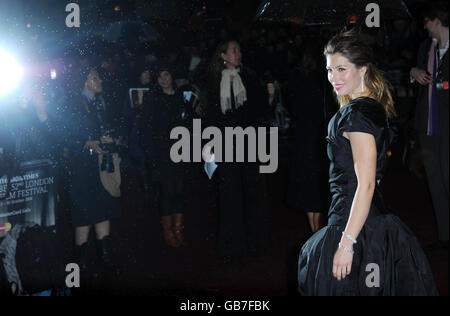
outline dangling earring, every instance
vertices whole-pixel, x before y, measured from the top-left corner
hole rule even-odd
[[[361,77],[362,85],[361,91],[363,94],[365,90],[364,81],[364,76]]]
[[[223,64],[224,62],[224,66],[225,65],[228,63],[224,60]]]

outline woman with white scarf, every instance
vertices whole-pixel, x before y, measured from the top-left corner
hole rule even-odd
[[[264,252],[267,246],[269,232],[268,218],[265,197],[265,186],[264,179],[259,172],[257,163],[230,163],[220,162],[212,179],[218,183],[219,200],[218,227],[217,242],[218,254],[222,263],[229,263],[236,260],[240,261],[249,254],[258,254]],[[205,77],[206,81],[204,85],[205,90],[202,99],[206,107],[205,125],[220,127],[223,131],[225,127],[234,127],[263,126],[261,122],[270,110],[269,103],[273,98],[264,87],[253,71],[241,65],[242,56],[240,46],[236,41],[229,41],[219,46],[215,54],[209,69],[209,76]]]

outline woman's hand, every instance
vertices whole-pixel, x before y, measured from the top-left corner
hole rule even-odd
[[[208,145],[205,145],[202,151],[202,156],[204,161],[207,162],[211,162],[212,160],[212,147]]]
[[[333,276],[339,280],[339,281],[343,279],[350,274],[352,265],[353,258],[353,254],[350,253],[338,247],[338,248],[334,256],[333,263],[333,269],[332,267]],[[350,244],[343,239],[342,238],[341,244],[348,249],[353,251],[353,245],[351,242]]]
[[[86,148],[87,147],[97,154],[105,154],[105,152],[101,149],[99,141],[87,141],[85,144]]]

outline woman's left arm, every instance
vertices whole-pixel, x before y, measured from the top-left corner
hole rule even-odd
[[[355,171],[358,183],[351,208],[350,215],[345,230],[345,235],[349,235],[356,240],[368,217],[375,188],[376,182],[376,174],[377,152],[376,144],[374,136],[368,133],[356,132],[345,132],[344,137],[348,138],[351,144],[354,166]],[[333,262],[333,275],[339,280],[350,273],[353,259],[353,255],[349,252],[353,251],[353,243],[350,239],[343,235],[341,239],[342,249],[340,246],[336,251]]]

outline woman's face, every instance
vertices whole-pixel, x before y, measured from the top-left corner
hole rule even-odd
[[[326,56],[327,62],[328,81],[332,84],[335,92],[338,96],[355,95],[361,94],[362,83],[362,79],[366,71],[366,67],[362,67],[358,70],[355,65],[350,62],[347,58],[337,52],[336,54]]]
[[[161,87],[163,89],[168,89],[173,87],[173,80],[171,75],[170,72],[166,71],[163,71],[159,74],[158,79],[158,83]]]
[[[91,91],[98,93],[102,92],[102,81],[97,71],[95,70],[91,70],[88,76],[86,83],[87,88]]]
[[[150,72],[147,70],[145,71],[141,74],[140,79],[142,85],[146,85],[150,83]]]
[[[226,52],[221,54],[222,59],[226,62],[227,67],[231,68],[235,68],[241,65],[241,60],[242,56],[240,47],[238,43],[236,42],[230,42],[226,51]]]

